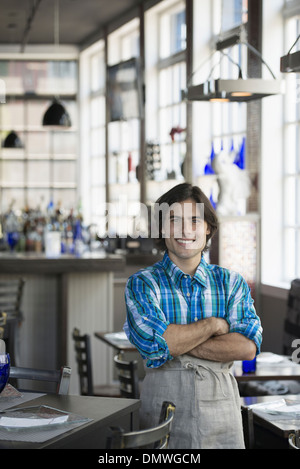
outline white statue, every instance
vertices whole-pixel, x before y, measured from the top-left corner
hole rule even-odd
[[[215,155],[212,162],[213,169],[217,176],[219,187],[219,194],[217,208],[217,213],[221,215],[244,215],[246,211],[246,203],[251,191],[251,181],[246,171],[238,167],[234,162],[236,156],[234,152],[227,153],[224,151],[219,152],[221,153]]]

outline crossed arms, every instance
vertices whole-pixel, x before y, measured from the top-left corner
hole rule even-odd
[[[229,326],[226,320],[220,318],[210,317],[194,323],[181,325],[177,324],[169,324],[163,335],[167,343],[170,353],[174,357],[186,353],[202,359],[225,362],[235,360],[252,360],[256,354],[256,346],[254,342],[243,335],[239,333],[229,333]]]

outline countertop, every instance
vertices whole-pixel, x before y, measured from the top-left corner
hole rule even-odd
[[[29,252],[21,253],[10,253],[2,252],[0,255],[0,272],[4,274],[61,274],[71,272],[113,272],[122,271],[125,267],[126,261],[124,256],[120,255],[91,252],[86,253],[80,257],[64,254],[56,258],[48,258],[42,253]]]

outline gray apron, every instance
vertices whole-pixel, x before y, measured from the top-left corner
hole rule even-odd
[[[241,413],[240,398],[236,381],[231,372],[232,363],[222,363],[199,359],[187,355],[183,355],[167,362],[161,367],[152,369],[146,368],[146,373],[141,392],[141,410],[140,415],[141,429],[157,425],[159,420],[161,405],[164,400],[171,400],[176,406],[175,417],[173,422],[169,446],[170,449],[245,449],[244,443]]]

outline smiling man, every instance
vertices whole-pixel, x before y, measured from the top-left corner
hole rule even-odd
[[[155,216],[158,228],[158,247],[166,252],[162,260],[128,278],[125,294],[127,309],[127,318],[124,329],[130,341],[136,346],[146,363],[146,374],[141,393],[141,425],[146,428],[157,424],[161,405],[164,400],[175,402],[176,410],[169,447],[179,449],[224,448],[244,448],[244,444],[238,388],[231,371],[233,360],[252,360],[259,351],[262,338],[261,324],[254,308],[248,285],[239,274],[206,262],[203,255],[208,248],[207,243],[217,230],[218,222],[215,212],[207,198],[198,187],[185,183],[175,187],[162,196],[155,205]]]

